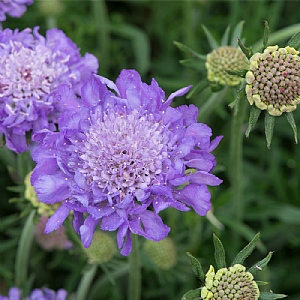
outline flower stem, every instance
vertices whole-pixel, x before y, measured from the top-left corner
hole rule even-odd
[[[76,299],[75,300],[87,299],[87,295],[97,270],[97,264],[93,264],[88,270],[87,269],[81,279],[76,295]]]
[[[137,300],[141,299],[141,268],[140,255],[140,251],[138,241],[138,235],[133,234],[132,237],[132,252],[130,253],[129,260],[129,282],[128,299],[133,300]]]
[[[243,184],[243,135],[244,137],[243,127],[245,115],[246,114],[247,102],[245,98],[242,96],[235,106],[232,118],[231,129],[230,155],[230,174],[232,194],[232,204],[234,208],[234,216],[236,221],[241,223],[243,221],[244,209]],[[236,240],[236,246],[239,247],[239,237]]]

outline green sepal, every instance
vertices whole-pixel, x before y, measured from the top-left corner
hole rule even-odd
[[[201,93],[205,88],[209,87],[210,84],[208,80],[207,82],[207,79],[204,79],[200,81],[188,94],[186,98],[189,99],[195,95]]]
[[[260,281],[254,281],[256,282],[258,286],[262,286],[270,284],[268,283],[270,282]]]
[[[243,69],[241,70],[225,70],[229,75],[233,75],[241,77],[241,78],[245,78],[246,77],[246,73],[249,71],[247,69]]]
[[[218,92],[224,88],[224,85],[218,84],[220,83],[210,82],[210,86],[213,93],[214,93]]]
[[[258,262],[248,269],[247,272],[249,272],[253,275],[255,275],[257,272],[262,271],[263,268],[267,265],[270,260],[272,256],[273,252],[269,252],[267,256],[263,259]]]
[[[179,63],[186,67],[188,67],[198,71],[206,71],[205,63],[206,57],[205,55],[202,61],[201,61],[197,58],[190,58],[179,60]]]
[[[216,40],[212,35],[211,33],[205,25],[201,25],[207,38],[207,39],[212,50],[217,49],[219,46],[218,42]]]
[[[182,51],[192,56],[204,61],[206,60],[206,55],[202,55],[196,52],[187,46],[179,42],[175,41],[172,42]]]
[[[263,43],[263,52],[266,48],[268,43],[270,32],[269,26],[267,21],[265,20],[264,22],[265,26],[264,30]]]
[[[261,112],[261,110],[255,106],[253,106],[250,111],[249,122],[249,124],[246,133],[246,137],[248,138],[251,131],[254,127],[256,124]]]
[[[222,37],[221,42],[221,46],[227,46],[229,43],[229,36],[230,28],[232,27],[228,26],[227,27]]]
[[[240,38],[238,38],[238,44],[242,51],[249,60],[250,58],[253,54],[252,49],[252,47],[247,48],[247,47],[244,46]]]
[[[267,144],[267,146],[269,149],[271,144],[273,133],[275,122],[275,116],[271,116],[270,114],[266,112],[265,117],[265,132]]]
[[[193,256],[188,252],[186,253],[189,257],[191,266],[193,271],[197,277],[200,281],[202,283],[206,282],[205,281],[205,275],[202,268],[201,263]]]
[[[201,289],[199,288],[197,289],[191,290],[184,294],[182,298],[180,299],[183,300],[201,300]]]
[[[260,233],[257,233],[254,237],[237,255],[234,259],[232,263],[232,267],[235,264],[243,264],[244,260],[252,253],[256,246],[258,242],[260,237]]]
[[[259,298],[261,300],[269,300],[282,299],[287,297],[287,295],[281,294],[276,294],[269,292],[261,292]]]
[[[298,52],[300,48],[300,32],[299,32],[295,34],[294,34],[290,40],[288,41],[287,46],[295,48]]]
[[[226,268],[225,253],[225,251],[221,241],[220,240],[214,233],[213,235],[213,240],[215,252],[214,254],[216,263],[217,269]]]
[[[232,36],[231,45],[231,46],[235,47],[238,47],[238,38],[240,38],[243,30],[243,28],[245,21],[240,21],[236,26],[234,29]]]
[[[286,113],[285,114],[285,115],[288,121],[292,128],[294,135],[295,142],[296,144],[298,143],[297,132],[297,128],[296,124],[294,120],[293,114],[292,112],[288,112]]]

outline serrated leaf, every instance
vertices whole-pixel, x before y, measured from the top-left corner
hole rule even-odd
[[[297,128],[296,124],[294,120],[293,114],[292,112],[288,112],[286,113],[285,114],[285,115],[289,123],[292,128],[294,135],[295,142],[296,144],[298,143],[297,132]]]
[[[188,92],[187,99],[189,99],[195,95],[200,93],[211,84],[205,79],[201,80],[189,93]]]
[[[221,46],[225,46],[229,45],[229,36],[230,28],[232,27],[228,26],[227,27],[222,37],[221,42]]]
[[[216,40],[212,35],[211,33],[205,25],[202,25],[202,27],[207,38],[210,46],[212,50],[217,49],[219,46],[218,42]]]
[[[220,240],[214,233],[213,235],[213,240],[215,252],[214,252],[217,269],[226,268],[225,251],[221,241]]]
[[[265,117],[265,134],[267,143],[267,147],[270,148],[271,143],[273,135],[273,133],[275,122],[275,116],[271,116],[270,114],[266,112]]]
[[[193,271],[199,280],[203,283],[205,282],[205,275],[202,268],[201,263],[193,256],[188,252],[185,254],[187,254],[190,260],[190,263]]]
[[[259,299],[264,300],[271,300],[282,299],[287,297],[287,295],[281,294],[276,294],[269,292],[261,292],[260,295]]]
[[[238,38],[238,44],[240,48],[247,58],[250,59],[250,58],[253,54],[252,49],[252,47],[245,47],[240,38]]]
[[[176,41],[173,41],[174,44],[182,51],[188,54],[201,60],[206,60],[206,55],[202,55],[193,50],[184,44],[181,43]]]
[[[272,256],[273,252],[269,252],[267,256],[263,259],[255,264],[246,271],[250,272],[253,276],[254,275],[258,272],[262,270],[268,263],[270,260]]]
[[[242,35],[243,28],[245,21],[240,21],[236,26],[234,29],[233,33],[232,34],[231,46],[236,47],[238,47],[238,39],[241,38],[241,33]]]
[[[287,46],[295,48],[298,51],[300,48],[300,32],[299,32],[295,34],[294,34],[290,40],[288,41]]]
[[[239,252],[235,258],[232,263],[232,265],[237,264],[243,264],[244,260],[252,253],[256,246],[258,242],[260,237],[260,233],[257,233],[251,241]]]
[[[264,23],[265,27],[264,29],[263,44],[263,51],[267,46],[270,34],[270,31],[269,26],[267,21],[265,19]]]
[[[246,133],[246,137],[248,138],[251,131],[254,127],[256,124],[261,112],[261,110],[255,106],[253,107],[252,107],[250,111],[249,122],[248,127]]]

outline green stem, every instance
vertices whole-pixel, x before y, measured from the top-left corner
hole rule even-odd
[[[15,286],[19,288],[24,289],[26,288],[26,284],[28,279],[27,275],[30,252],[31,247],[34,235],[34,230],[33,219],[35,214],[35,210],[33,210],[28,217],[25,224],[21,234],[20,240],[18,246],[16,259],[15,264]]]
[[[93,10],[95,23],[97,27],[97,34],[96,38],[97,40],[98,56],[99,60],[101,63],[101,73],[104,77],[107,74],[108,70],[108,65],[109,61],[108,57],[110,42],[109,22],[107,10],[106,5],[104,0],[99,0],[97,1],[92,1]]]
[[[234,217],[237,222],[243,222],[244,208],[243,183],[243,138],[244,134],[243,129],[245,115],[247,106],[246,98],[242,97],[235,106],[232,118],[231,129],[230,154],[230,173],[232,196],[232,205],[234,208]],[[237,248],[239,243],[237,240]]]
[[[138,235],[133,234],[132,237],[132,252],[130,253],[129,260],[129,285],[128,296],[128,300],[137,300],[141,299],[141,270],[140,251],[138,241]]]
[[[89,299],[87,297],[87,295],[88,293],[92,282],[94,278],[95,274],[97,270],[97,264],[93,264],[88,270],[87,269],[81,279],[79,286],[76,293],[76,297],[75,300]]]

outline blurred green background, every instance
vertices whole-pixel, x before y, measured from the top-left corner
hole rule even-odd
[[[263,119],[259,120],[257,126],[248,139],[243,136],[243,176],[239,179],[243,187],[242,206],[242,218],[237,218],[237,208],[230,179],[231,165],[228,159],[230,154],[232,111],[227,105],[234,100],[235,89],[227,89],[216,95],[216,104],[198,121],[207,123],[212,129],[214,136],[224,135],[222,142],[213,153],[217,160],[216,175],[225,181],[221,186],[211,188],[214,215],[225,227],[219,227],[212,221],[193,212],[184,213],[169,209],[161,213],[163,220],[171,227],[170,235],[177,247],[177,264],[171,270],[161,270],[150,262],[146,254],[142,251],[142,299],[179,299],[187,290],[198,287],[198,283],[191,269],[185,252],[189,251],[200,260],[205,271],[214,263],[212,233],[215,232],[224,244],[229,264],[240,248],[245,245],[257,232],[261,233],[261,245],[245,263],[249,266],[266,255],[268,251],[275,251],[270,264],[256,279],[271,282],[261,289],[287,294],[291,300],[300,299],[300,195],[300,147],[294,143],[292,131],[285,117],[277,118],[271,149],[266,148]],[[99,74],[115,80],[122,68],[133,68],[139,71],[143,80],[149,84],[153,76],[168,95],[178,89],[191,84],[195,85],[207,75],[200,63],[190,68],[179,63],[185,56],[172,42],[179,41],[201,54],[208,54],[211,50],[201,24],[205,25],[212,33],[216,40],[220,40],[227,26],[235,27],[240,21],[245,20],[242,37],[248,47],[262,39],[265,19],[269,22],[271,34],[292,26],[299,26],[299,1],[212,1],[206,0],[186,1],[87,1],[46,0],[35,2],[20,19],[7,18],[2,27],[11,29],[39,26],[42,34],[49,28],[54,26],[64,31],[81,49],[81,53],[89,52],[97,56],[100,65]],[[2,152],[0,167],[0,291],[4,293],[14,284],[14,268],[17,246],[26,215],[23,210],[26,204],[8,200],[14,197],[22,197],[24,174],[20,174],[17,157],[11,153],[9,162]],[[28,285],[36,287],[47,286],[53,289],[65,288],[72,294],[76,291],[82,275],[89,267],[80,247],[76,246],[71,251],[57,251],[45,252],[34,242],[30,253]],[[117,255],[113,261],[98,267],[87,299],[126,299],[127,259]],[[211,95],[209,88],[188,100],[183,97],[175,99],[174,105],[195,103],[200,109]],[[300,111],[294,111],[295,123],[300,124]],[[277,44],[284,46],[290,36],[284,36]],[[244,121],[244,132],[247,127],[249,106]]]

